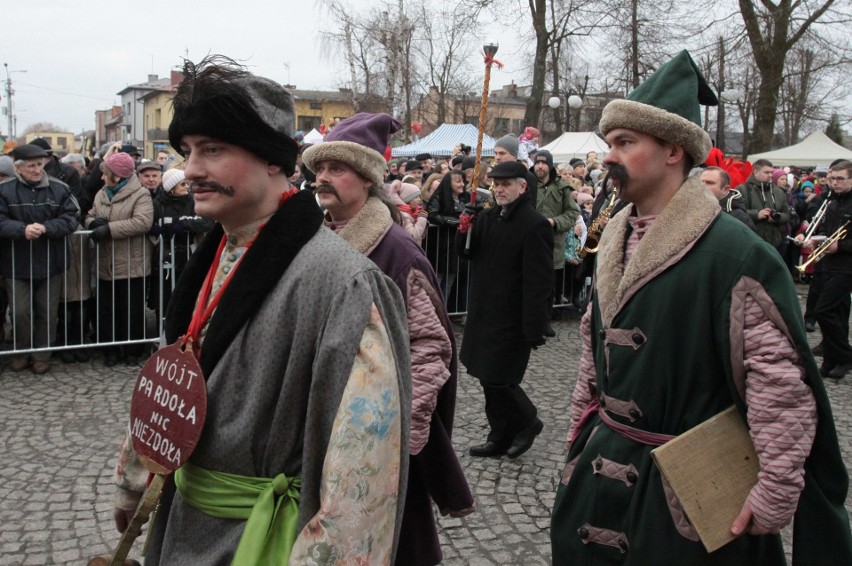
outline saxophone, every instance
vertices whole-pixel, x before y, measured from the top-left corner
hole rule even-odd
[[[589,254],[597,253],[601,235],[604,228],[601,224],[602,219],[608,220],[617,202],[616,192],[614,191],[606,208],[600,211],[598,215],[589,227],[586,240],[583,246],[578,247],[577,253],[580,258],[584,258]]]

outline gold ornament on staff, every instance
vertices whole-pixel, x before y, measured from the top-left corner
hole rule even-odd
[[[494,57],[499,47],[497,43],[490,43],[483,46],[483,51],[485,67],[485,72],[479,119],[478,134],[472,183],[471,200],[472,205],[476,205],[476,198],[477,190],[480,184],[482,146],[487,117],[487,109],[491,69],[492,65],[497,65],[498,69],[503,67],[501,62],[497,61]],[[471,229],[467,230],[466,250],[469,250],[471,238]]]

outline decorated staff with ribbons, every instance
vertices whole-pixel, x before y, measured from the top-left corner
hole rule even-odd
[[[330,564],[343,563],[388,564],[393,561],[403,510],[401,500],[406,488],[411,381],[405,310],[399,288],[371,262],[322,225],[323,217],[311,192],[297,192],[287,180],[294,170],[298,148],[292,138],[294,114],[291,96],[274,82],[248,73],[231,61],[214,55],[196,65],[188,61],[174,100],[174,118],[169,129],[170,144],[186,158],[186,177],[192,185],[197,213],[218,222],[189,261],[173,293],[165,318],[165,339],[171,344],[192,346],[208,389],[206,423],[193,453],[165,489],[153,524],[147,564]],[[119,459],[117,526],[123,531],[148,474],[133,474],[135,459],[126,441]]]
[[[809,349],[798,299],[788,271],[775,249],[730,215],[721,214],[718,200],[687,174],[694,164],[704,162],[712,144],[702,127],[699,104],[716,104],[716,98],[688,53],[683,51],[622,100],[610,102],[603,111],[600,129],[611,149],[604,160],[621,178],[619,197],[631,204],[609,220],[598,250],[592,301],[581,323],[583,347],[572,403],[568,453],[552,513],[551,535],[555,565],[602,564],[776,565],[786,563],[779,531],[794,518],[793,564],[852,564],[852,543],[845,503],[849,479],[839,450],[830,405],[815,361]],[[760,466],[756,484],[748,490],[737,516],[722,519],[735,540],[708,554],[651,457],[651,450],[715,416],[735,404],[748,428]]]

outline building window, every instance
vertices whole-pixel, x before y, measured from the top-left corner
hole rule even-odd
[[[495,118],[494,123],[494,128],[493,137],[501,137],[508,133],[509,131],[510,120],[506,118]]]
[[[322,110],[322,103],[320,102],[316,102],[312,101],[309,106],[311,110]]]
[[[465,118],[465,123],[473,125],[478,127],[479,121],[479,116],[477,115],[466,115]]]
[[[63,136],[64,137],[57,137],[56,142],[56,146],[63,149],[67,149],[67,138]]]
[[[321,123],[321,117],[317,116],[299,116],[297,121],[298,125],[298,129],[303,131],[308,132],[313,129],[318,129]]]
[[[520,135],[524,128],[523,123],[523,119],[515,119],[511,121],[511,131]]]

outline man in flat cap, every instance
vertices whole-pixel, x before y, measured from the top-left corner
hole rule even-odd
[[[422,178],[425,178],[433,172],[433,159],[430,153],[427,152],[416,155],[415,159],[420,162],[423,168],[423,173]]]
[[[16,147],[12,152],[16,175],[0,183],[0,274],[5,279],[10,304],[13,308],[14,348],[18,350],[50,347],[55,338],[62,274],[67,268],[64,238],[76,230],[78,223],[79,207],[67,184],[46,174],[44,167],[49,157],[47,151],[36,145],[27,144]],[[11,367],[12,371],[22,371],[31,365],[32,373],[41,374],[49,370],[50,351],[12,356]]]
[[[298,191],[287,181],[294,171],[298,149],[293,136],[294,108],[290,94],[273,81],[250,74],[229,60],[216,55],[196,64],[185,62],[184,79],[174,95],[174,117],[169,128],[169,142],[186,160],[185,177],[192,183],[196,213],[219,222],[191,257],[173,293],[165,318],[165,339],[172,344],[187,334],[191,320],[198,320],[191,335],[207,385],[208,407],[203,433],[188,463],[177,470],[174,483],[162,496],[146,561],[155,564],[387,564],[393,561],[407,476],[410,384],[406,315],[399,290],[374,264],[322,225],[323,217],[311,191]],[[144,483],[134,482],[126,445],[118,464],[119,508],[115,516],[121,531]],[[199,296],[210,296],[210,302],[199,304]],[[240,543],[259,538],[264,544]]]
[[[327,213],[326,224],[357,250],[369,258],[400,287],[406,302],[411,365],[412,395],[409,479],[396,565],[430,566],[441,563],[442,556],[433,509],[433,500],[444,515],[463,516],[473,511],[473,498],[452,444],[452,437],[458,372],[454,334],[435,274],[421,247],[398,223],[399,210],[385,198],[382,186],[385,164],[383,154],[391,135],[399,129],[400,123],[387,114],[359,113],[342,121],[322,142],[309,148],[302,154],[306,166],[316,174],[318,200]]]
[[[141,183],[149,192],[152,199],[156,199],[163,191],[162,184],[162,166],[154,161],[148,160],[140,163],[136,168],[137,174]]]
[[[484,391],[486,414],[490,429],[486,442],[469,448],[469,453],[476,457],[498,457],[504,454],[514,459],[528,450],[543,427],[536,408],[521,387],[531,351],[545,343],[545,332],[549,325],[548,309],[553,283],[553,230],[549,223],[535,208],[527,193],[526,167],[516,160],[497,164],[491,173],[496,204],[473,217],[464,214],[456,241],[460,255],[470,260],[471,278],[468,311],[460,357],[469,375],[479,379]],[[469,249],[465,233],[472,230]]]
[[[599,127],[611,149],[604,160],[618,179],[619,197],[631,204],[611,219],[600,240],[592,301],[581,323],[583,347],[572,403],[569,450],[553,510],[551,530],[554,564],[785,564],[779,532],[795,516],[793,539],[794,563],[852,564],[852,542],[846,509],[847,473],[838,448],[830,407],[819,372],[808,346],[797,296],[788,271],[775,250],[736,219],[721,213],[718,200],[688,173],[694,164],[703,163],[712,145],[702,127],[699,104],[716,104],[716,98],[688,53],[683,51],[622,100],[606,105]],[[738,516],[729,518],[733,540],[709,555],[651,457],[651,450],[715,416],[734,404],[748,427],[761,470]]]

